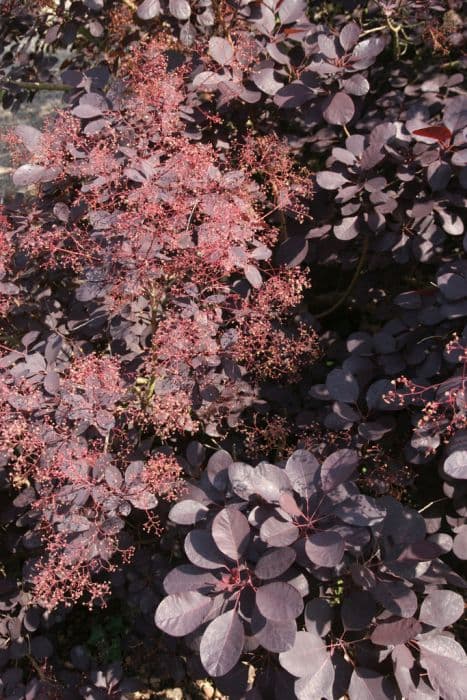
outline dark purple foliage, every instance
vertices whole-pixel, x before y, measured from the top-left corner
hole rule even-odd
[[[0,583],[0,696],[11,700],[128,698],[139,686],[123,674],[141,675],[147,660],[160,688],[211,676],[218,690],[234,700],[428,698],[463,700],[467,665],[462,645],[465,582],[460,575],[467,553],[467,300],[465,28],[462,0],[309,3],[304,0],[142,0],[4,1],[0,3],[0,84],[3,108],[15,110],[47,86],[61,89],[65,113],[42,132],[23,124],[7,139],[15,150],[14,195],[6,197],[0,216],[0,545],[5,556]],[[95,604],[92,614],[78,603]]]

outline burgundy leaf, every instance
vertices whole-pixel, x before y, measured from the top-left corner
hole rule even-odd
[[[302,677],[296,682],[294,687],[296,696],[299,700],[309,700],[312,698],[320,698],[322,697],[329,698],[333,697],[333,689],[336,672],[333,662],[328,654],[327,658],[319,659],[319,663],[314,662],[306,676]]]
[[[339,189],[343,185],[350,181],[346,178],[337,172],[329,171],[318,171],[316,178],[317,182],[320,187],[326,190],[334,190]]]
[[[137,13],[138,17],[143,20],[148,20],[152,19],[160,14],[160,0],[145,0],[138,6]]]
[[[262,540],[266,542],[271,546],[276,547],[282,547],[290,545],[298,539],[299,535],[298,529],[293,523],[288,521],[284,522],[274,517],[270,517],[263,522],[260,529],[260,535]]]
[[[368,591],[362,590],[352,590],[349,594],[345,596],[341,609],[342,622],[346,630],[361,630],[366,628],[373,619],[377,611],[377,607],[373,597]]]
[[[194,530],[186,536],[184,544],[185,552],[189,560],[194,564],[204,569],[216,569],[225,566],[225,560],[222,554],[217,547],[210,533],[202,530]]]
[[[217,514],[212,523],[212,537],[219,550],[232,560],[238,561],[245,551],[248,545],[250,537],[250,527],[247,519],[241,512],[234,508],[225,508]]]
[[[163,631],[173,636],[179,637],[190,633],[199,627],[207,615],[211,607],[212,603],[211,598],[206,597],[195,591],[187,591],[173,594],[163,599],[156,610],[155,619],[156,626]]]
[[[230,63],[234,55],[234,53],[231,43],[224,38],[215,36],[210,38],[209,43],[209,54],[215,61],[221,65],[225,65]]]
[[[214,575],[207,570],[197,567],[192,564],[181,564],[170,571],[164,579],[163,585],[167,594],[182,593],[182,592],[215,588],[219,581]]]
[[[416,135],[424,137],[429,139],[438,141],[443,147],[447,147],[449,144],[452,136],[452,132],[446,127],[442,125],[436,126],[427,127],[419,129],[414,130],[412,133]]]
[[[171,509],[169,513],[170,519],[174,522],[181,525],[192,525],[203,519],[209,511],[207,507],[194,500],[186,499],[175,504]]]
[[[258,609],[265,618],[278,621],[288,620],[297,618],[301,613],[303,609],[303,603],[301,595],[294,587],[287,583],[283,582],[274,582],[262,586],[257,590],[256,597],[256,604]]]
[[[315,492],[319,482],[319,463],[311,453],[306,450],[296,450],[289,458],[286,463],[285,470],[288,476],[293,489],[301,496],[308,499],[310,495]]]
[[[358,454],[355,450],[347,449],[342,449],[334,452],[326,458],[321,467],[321,475],[322,487],[324,491],[331,491],[339,485],[349,479],[358,466],[359,461]]]
[[[358,667],[353,672],[348,690],[349,700],[396,700],[399,696],[393,684],[392,680],[383,676],[379,672],[362,667]]]
[[[417,641],[420,651],[420,663],[426,669],[430,682],[434,689],[440,693],[444,700],[463,700],[467,681],[467,659],[463,648],[452,638],[440,634],[432,637],[425,637]]]
[[[297,633],[297,629],[295,620],[276,621],[268,620],[261,615],[257,609],[255,609],[251,621],[251,630],[256,640],[267,650],[274,653],[278,653],[286,651],[293,647]]]
[[[353,48],[357,42],[361,32],[360,28],[356,22],[350,22],[344,25],[339,35],[339,40],[342,46],[346,52]]]
[[[374,644],[383,646],[404,644],[417,636],[422,631],[422,626],[415,618],[403,618],[398,620],[387,620],[377,623],[377,624],[371,635],[371,639]]]
[[[49,182],[55,179],[58,174],[58,170],[53,168],[47,168],[43,166],[32,164],[23,164],[13,173],[13,183],[18,187],[25,187],[34,184],[45,182]]]
[[[331,99],[323,113],[324,117],[328,123],[336,125],[344,125],[351,121],[355,113],[355,108],[352,99],[344,92],[337,92]]]
[[[450,626],[460,618],[464,613],[464,599],[460,594],[447,590],[434,590],[424,600],[421,606],[419,616],[419,620],[424,623],[439,628],[444,628]]]
[[[267,550],[258,561],[255,568],[255,575],[261,579],[269,579],[278,577],[288,570],[294,561],[295,561],[296,555],[295,551],[289,547],[282,547],[280,548],[272,548]]]
[[[318,532],[309,536],[305,541],[305,551],[309,559],[315,564],[319,566],[330,567],[335,567],[341,562],[344,554],[344,542],[340,535],[331,531]]]
[[[334,615],[333,609],[327,600],[323,598],[315,598],[308,602],[305,608],[305,623],[307,631],[322,637],[326,636],[331,629],[331,625]]]
[[[200,649],[200,655],[201,661],[207,673],[215,677],[224,675],[230,671],[235,665],[239,659],[243,648],[245,638],[243,626],[235,609],[221,615],[211,622],[206,629],[201,640]]]
[[[296,635],[295,642],[291,649],[280,654],[279,661],[282,667],[291,674],[297,677],[307,677],[311,675],[313,671],[317,672],[324,663],[329,659],[329,655],[323,642],[318,635],[305,631],[298,631]]]

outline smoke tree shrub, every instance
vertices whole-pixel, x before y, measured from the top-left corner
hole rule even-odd
[[[192,525],[183,543],[188,562],[175,567],[163,581],[167,595],[158,606],[155,617],[157,627],[176,637],[189,635],[189,643],[198,649],[205,672],[215,677],[233,673],[243,648],[258,655],[260,647],[269,652],[265,664],[292,681],[296,698],[338,697],[337,688],[346,689],[350,698],[357,698],[375,688],[382,688],[381,697],[431,692],[423,676],[442,697],[456,697],[456,688],[467,672],[467,660],[461,646],[440,630],[458,620],[464,610],[462,595],[442,588],[449,581],[462,587],[464,581],[439,560],[444,547],[428,538],[423,516],[387,496],[375,499],[362,495],[352,479],[359,462],[357,451],[345,449],[333,452],[320,464],[308,450],[296,450],[281,467],[261,461],[256,467],[233,461],[227,452],[214,453],[201,480],[170,510],[169,518],[181,526]],[[454,656],[449,676],[441,671],[451,648]]]
[[[462,563],[467,557],[465,377],[467,295],[465,211],[467,115],[463,73],[461,2],[263,2],[10,2],[1,3],[3,105],[14,108],[53,80],[63,91],[65,108],[40,131],[24,125],[5,137],[13,149],[17,195],[5,202],[0,219],[0,479],[1,545],[7,556],[0,580],[0,690],[5,697],[128,697],[147,665],[164,685],[210,677],[221,693],[233,698],[429,697],[458,700],[465,684],[465,656],[462,650]],[[82,632],[89,625],[109,630],[106,643]],[[114,620],[126,631],[116,635]]]

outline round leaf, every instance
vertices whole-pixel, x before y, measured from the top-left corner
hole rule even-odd
[[[442,628],[450,626],[460,618],[464,613],[464,601],[462,596],[454,591],[444,590],[434,590],[426,597],[421,606],[419,617],[420,621],[437,628]]]
[[[309,675],[329,658],[325,645],[318,635],[305,631],[298,631],[296,637],[294,646],[289,650],[280,654],[279,659],[281,666],[288,672],[297,677],[305,677]]]
[[[318,566],[331,567],[337,566],[342,560],[345,548],[344,541],[337,532],[327,531],[325,532],[318,532],[308,537],[305,542],[305,551],[309,559]]]
[[[206,629],[201,640],[200,649],[200,655],[201,661],[207,673],[214,677],[222,676],[229,672],[235,665],[239,659],[243,648],[245,638],[243,626],[235,610],[231,610],[221,615],[210,623]]]
[[[265,618],[278,621],[294,619],[300,615],[303,609],[303,603],[302,598],[297,589],[285,582],[273,582],[260,587],[256,594],[256,604],[258,609]]]
[[[271,548],[260,558],[255,567],[255,574],[258,578],[265,579],[270,579],[275,578],[286,572],[295,560],[296,554],[292,548],[288,547],[283,547],[279,548]]]
[[[212,536],[215,543],[221,552],[234,561],[238,561],[248,546],[250,535],[250,527],[247,519],[240,511],[235,508],[225,508],[217,514],[212,523]]]
[[[177,593],[170,595],[161,602],[156,610],[155,619],[156,626],[163,631],[173,636],[179,637],[190,633],[197,629],[201,624],[207,615],[212,605],[212,599],[202,595],[195,591],[185,591],[187,592]]]
[[[334,95],[323,113],[324,117],[328,123],[336,125],[344,125],[351,121],[355,113],[355,108],[352,99],[345,92],[339,92]]]

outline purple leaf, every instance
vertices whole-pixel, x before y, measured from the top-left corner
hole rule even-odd
[[[295,620],[276,621],[268,620],[262,616],[255,607],[251,622],[251,630],[256,640],[267,650],[274,653],[284,652],[292,648],[296,637],[297,629]]]
[[[52,644],[48,638],[40,635],[41,636],[34,636],[30,641],[30,649],[31,653],[36,659],[43,660],[53,655],[54,650]]]
[[[245,638],[243,626],[235,609],[221,615],[211,622],[206,629],[201,640],[200,649],[200,655],[201,661],[207,673],[214,677],[222,676],[229,672],[235,665],[239,659],[243,648]]]
[[[324,34],[320,34],[318,37],[318,46],[319,50],[323,55],[332,60],[337,58],[338,56],[336,49],[336,43],[335,38],[331,36],[327,36]]]
[[[269,544],[270,546],[279,547],[287,546],[294,543],[299,538],[299,532],[297,527],[291,522],[279,520],[273,516],[266,519],[261,526],[260,531],[261,539]]]
[[[307,450],[297,450],[288,458],[285,468],[287,475],[294,490],[301,496],[308,499],[310,495],[315,492],[319,482],[319,464],[315,457]]]
[[[292,236],[282,243],[280,245],[277,252],[277,265],[285,265],[288,267],[293,267],[298,265],[304,261],[308,253],[308,242],[304,237],[296,235],[298,236]]]
[[[275,11],[278,12],[281,23],[284,24],[295,22],[298,20],[302,19],[306,11],[307,7],[305,0],[280,0],[275,3]]]
[[[256,604],[258,609],[265,618],[278,621],[294,619],[300,615],[303,609],[303,603],[301,595],[294,587],[287,583],[283,582],[273,582],[260,587],[257,591],[256,596]]]
[[[210,38],[208,51],[210,56],[219,64],[223,66],[230,63],[234,55],[233,48],[229,41],[221,37],[215,36]]]
[[[212,537],[219,550],[232,560],[238,561],[245,551],[248,545],[250,537],[250,527],[247,519],[240,511],[235,508],[225,508],[216,515],[212,524]]]
[[[452,157],[451,162],[454,165],[459,167],[463,167],[467,166],[467,149],[465,148],[463,149],[455,152]]]
[[[198,628],[204,620],[208,613],[212,605],[212,599],[202,595],[195,591],[187,591],[185,592],[172,594],[162,600],[156,611],[155,618],[156,626],[163,631],[173,636],[179,637],[190,633]]]
[[[342,622],[345,630],[361,630],[366,628],[373,619],[376,613],[377,607],[374,599],[368,591],[362,590],[352,590],[349,594],[345,596],[341,609]]]
[[[341,223],[334,226],[333,229],[334,234],[338,240],[348,241],[353,239],[357,237],[359,233],[359,228],[358,224],[360,219],[359,215],[354,215],[356,216],[344,217],[341,222]]]
[[[394,615],[406,618],[411,617],[415,614],[418,606],[418,602],[416,594],[403,581],[389,581],[387,582],[379,582],[371,591],[374,598],[390,612]]]
[[[58,373],[53,370],[49,370],[45,376],[43,384],[45,389],[49,394],[54,395],[58,392],[60,384],[60,378]]]
[[[462,596],[454,591],[444,590],[434,590],[425,598],[421,606],[419,616],[420,621],[433,627],[440,628],[448,627],[458,620],[464,613],[464,601]]]
[[[324,532],[318,532],[309,536],[305,541],[305,551],[310,561],[319,566],[330,567],[335,567],[341,562],[343,557],[345,548],[343,539],[336,533],[329,530]]]
[[[299,677],[307,677],[311,675],[313,671],[317,672],[321,666],[329,660],[329,655],[323,642],[318,635],[305,631],[298,631],[296,635],[295,642],[291,649],[280,654],[279,661],[282,667],[294,676]]]
[[[437,192],[445,189],[447,186],[451,177],[452,173],[450,165],[439,161],[430,164],[427,169],[427,179],[432,191]]]
[[[412,543],[405,547],[397,557],[396,562],[412,562],[429,561],[438,557],[444,553],[443,548],[435,542],[433,542],[426,540]]]
[[[18,187],[26,187],[33,184],[53,181],[57,176],[59,171],[54,168],[47,168],[43,166],[28,163],[20,166],[13,174],[13,183]]]
[[[467,431],[461,431],[455,435],[453,439],[450,442],[448,448],[449,453],[443,464],[443,472],[452,478],[462,480],[467,480]]]
[[[160,4],[159,0],[145,0],[142,4],[138,6],[137,15],[140,19],[144,20],[148,20],[152,19],[160,14]]]
[[[175,523],[182,525],[192,525],[203,519],[209,511],[207,507],[192,499],[186,499],[175,504],[171,509],[169,513],[169,518]]]
[[[186,449],[186,457],[188,461],[191,466],[196,468],[200,467],[203,463],[206,455],[206,451],[203,445],[199,441],[191,440]]]
[[[418,644],[420,651],[420,663],[426,669],[430,682],[434,689],[440,693],[444,700],[463,700],[467,683],[467,661],[465,653],[461,646],[452,638],[440,634],[432,637],[424,637],[418,640]]]
[[[458,559],[467,560],[467,525],[462,525],[458,530],[453,542],[453,552]]]
[[[278,577],[287,571],[295,560],[296,554],[292,548],[288,547],[283,547],[279,548],[272,548],[266,551],[258,561],[255,568],[255,575],[261,579],[269,579]]]
[[[321,477],[322,487],[324,491],[331,491],[350,478],[357,468],[359,461],[358,454],[355,450],[347,449],[342,449],[334,452],[326,458],[321,467]]]
[[[354,47],[357,42],[361,32],[360,28],[356,22],[350,22],[344,26],[340,32],[339,39],[340,42],[345,51],[347,52]]]
[[[210,533],[202,530],[195,530],[187,534],[184,544],[185,553],[190,561],[197,566],[204,569],[216,569],[225,566],[225,561],[223,556],[217,547]]]
[[[17,136],[21,138],[23,143],[27,149],[31,153],[35,153],[39,150],[42,136],[42,133],[37,129],[31,126],[24,124],[20,124],[14,130]]]
[[[104,474],[106,482],[111,488],[116,490],[120,488],[123,482],[123,478],[120,470],[116,466],[112,465],[105,466]]]
[[[390,679],[383,676],[379,672],[362,667],[353,670],[353,672],[348,690],[349,700],[396,700],[399,696]]]
[[[363,69],[368,67],[373,64],[377,55],[383,51],[387,44],[387,38],[382,36],[373,36],[358,43],[355,47],[352,53],[352,60],[354,69]]]
[[[362,526],[371,526],[376,524],[384,519],[386,512],[384,508],[379,506],[376,500],[368,496],[362,494],[358,494],[348,498],[336,508],[335,513],[342,521],[351,525]]]
[[[318,184],[322,189],[328,190],[336,190],[346,183],[349,182],[347,178],[336,172],[330,171],[321,171],[317,173],[316,179]]]
[[[344,92],[337,92],[331,99],[324,111],[323,115],[327,122],[334,125],[344,125],[351,121],[355,113],[355,108],[352,99]]]
[[[326,388],[328,389],[330,397],[336,400],[349,403],[354,403],[357,401],[359,394],[359,387],[357,381],[351,373],[338,368],[331,370],[326,379]]]
[[[258,268],[252,265],[245,265],[244,270],[245,276],[247,280],[253,288],[257,289],[261,288],[263,282],[261,274],[258,269]]]
[[[202,569],[191,564],[183,564],[174,568],[168,573],[163,582],[164,588],[167,594],[171,594],[197,590],[200,591],[205,588],[212,589],[218,584],[218,579],[210,572]]]
[[[188,0],[169,0],[169,12],[177,19],[183,21],[189,19],[191,12],[191,8]]]
[[[214,488],[223,493],[227,487],[228,481],[228,468],[234,462],[231,456],[227,451],[219,450],[209,458],[206,470],[207,478]]]
[[[362,96],[368,93],[370,88],[370,85],[367,79],[363,76],[359,74],[354,74],[348,79],[342,81],[342,87],[345,92],[350,95]]]
[[[324,659],[319,658],[319,664],[315,659],[306,676],[302,677],[296,682],[294,687],[296,696],[299,700],[309,700],[312,698],[329,698],[333,697],[333,686],[336,675],[336,671],[329,655]]]
[[[127,493],[127,498],[135,508],[142,510],[149,510],[153,509],[158,505],[158,501],[155,495],[149,491],[144,489],[147,488],[142,486],[135,490]]]
[[[265,67],[258,70],[253,71],[251,78],[252,80],[258,88],[268,95],[273,96],[282,88],[284,87],[284,82],[279,80],[280,74],[272,67]]]
[[[327,600],[323,598],[315,598],[308,602],[305,608],[304,616],[305,618],[305,624],[307,631],[320,637],[326,636],[330,630],[334,615],[333,609]]]
[[[467,124],[467,97],[464,95],[460,95],[450,99],[444,113],[444,123],[453,133],[464,128]]]
[[[417,636],[422,631],[422,626],[415,618],[405,618],[396,620],[386,620],[377,624],[370,637],[373,643],[379,645],[384,646],[404,644]]]

